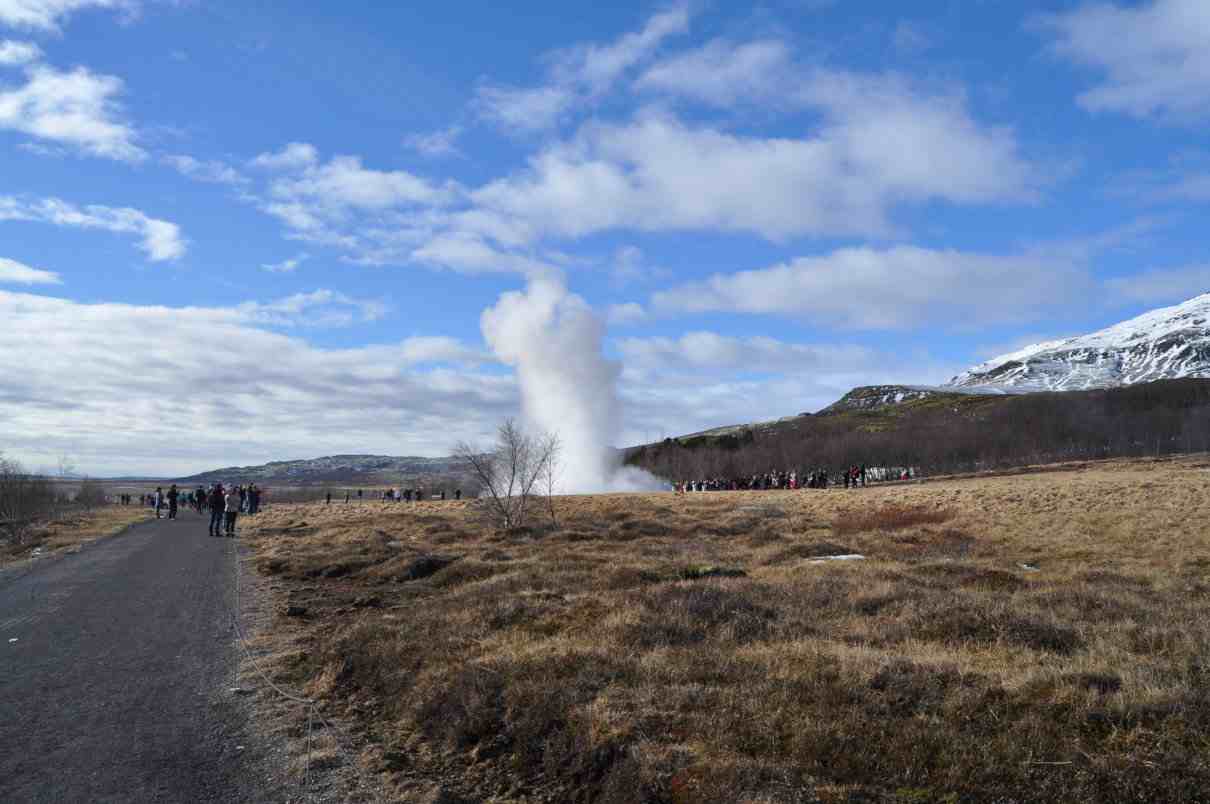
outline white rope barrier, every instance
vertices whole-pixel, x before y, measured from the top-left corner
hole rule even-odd
[[[243,694],[250,691],[239,686],[239,664],[241,651],[256,673],[273,692],[284,699],[307,707],[306,747],[302,777],[300,781],[304,801],[310,801],[311,789],[310,763],[312,750],[312,736],[315,720],[320,721],[330,734],[332,742],[338,753],[353,773],[356,782],[359,787],[365,782],[357,771],[357,764],[341,743],[342,732],[320,713],[317,700],[290,693],[284,690],[271,679],[261,666],[247,642],[240,623],[241,609],[241,574],[238,539],[231,538],[234,579],[234,607],[232,618],[237,641],[241,650],[235,653],[233,668],[233,685],[230,691],[235,694]],[[377,785],[378,801],[387,801],[380,781]]]

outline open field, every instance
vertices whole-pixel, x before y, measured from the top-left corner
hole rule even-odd
[[[366,742],[365,761],[402,800],[444,800],[659,802],[1210,801],[1210,462],[1197,456],[1178,460],[1109,462],[1063,471],[851,490],[595,496],[557,499],[558,526],[502,533],[489,526],[476,502],[279,506],[243,524],[256,567],[279,596],[279,616],[259,637],[274,679],[325,700],[324,709],[357,724]],[[819,556],[853,553],[867,560],[812,562]]]
[[[113,535],[136,523],[154,517],[152,510],[135,506],[107,505],[91,510],[69,512],[39,524],[35,524],[23,543],[18,545],[0,541],[0,566],[34,556],[73,549],[87,542]]]

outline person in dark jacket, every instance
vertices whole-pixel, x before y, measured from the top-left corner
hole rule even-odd
[[[168,506],[168,519],[175,520],[177,516],[180,494],[176,484],[172,484],[167,494]]]
[[[209,535],[216,537],[222,536],[222,530],[224,522],[225,494],[222,486],[220,482],[211,489],[208,498],[210,515]]]

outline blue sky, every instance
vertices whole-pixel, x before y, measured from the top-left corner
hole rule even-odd
[[[821,408],[858,383],[941,383],[971,364],[1037,339],[1085,332],[1210,289],[1204,218],[1210,198],[1210,5],[1201,0],[1084,3],[894,2],[638,3],[583,6],[454,2],[392,9],[377,3],[271,5],[125,0],[0,0],[0,450],[38,469],[65,455],[93,474],[166,473],[339,452],[445,455],[457,438],[480,439],[520,404],[513,372],[484,342],[479,318],[502,294],[551,277],[588,302],[606,324],[605,353],[621,363],[619,444]]]

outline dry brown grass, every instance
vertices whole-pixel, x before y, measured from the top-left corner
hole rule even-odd
[[[872,531],[891,532],[931,524],[940,524],[954,517],[950,509],[936,508],[925,505],[910,505],[899,503],[889,503],[873,508],[844,512],[836,516],[833,522],[833,529],[839,535]]]
[[[1081,471],[854,490],[577,497],[558,500],[560,528],[502,532],[489,528],[474,502],[277,507],[246,525],[257,565],[305,615],[277,623],[295,644],[273,671],[359,721],[402,799],[417,798],[435,783],[470,800],[657,802],[1210,801],[1210,565],[1210,474],[1190,461],[1107,464]],[[808,557],[859,552],[867,561],[807,563]]]
[[[138,506],[124,506],[108,505],[88,511],[73,512],[35,526],[26,541],[20,545],[0,544],[0,565],[26,559],[32,556],[79,548],[84,543],[111,536],[134,524],[151,518],[154,514],[151,510]]]

